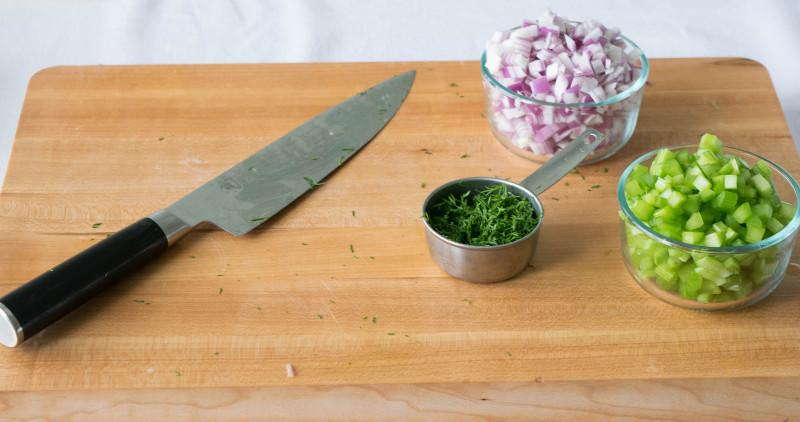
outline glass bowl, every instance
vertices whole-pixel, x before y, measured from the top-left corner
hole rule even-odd
[[[641,287],[650,294],[663,301],[682,308],[700,311],[718,311],[739,309],[754,304],[769,295],[779,284],[785,275],[800,224],[800,210],[798,206],[800,188],[791,175],[775,163],[745,150],[723,146],[721,154],[739,157],[750,168],[762,159],[770,168],[774,189],[781,201],[793,205],[796,209],[782,217],[785,221],[784,227],[771,236],[754,243],[739,246],[721,247],[698,246],[673,239],[659,233],[646,225],[635,216],[625,197],[625,183],[630,180],[631,173],[638,164],[649,167],[658,151],[651,152],[634,161],[622,174],[617,191],[621,221],[621,242],[623,258],[629,272]],[[680,145],[666,148],[675,152],[686,148],[691,155],[697,151],[699,145]],[[703,283],[701,291],[711,289],[713,294],[697,294],[698,282]],[[691,272],[700,274],[700,282]],[[711,267],[717,271],[706,273]]]
[[[500,143],[515,154],[538,163],[544,163],[556,152],[587,128],[592,128],[606,135],[603,143],[580,164],[589,164],[608,158],[624,146],[633,134],[641,105],[643,92],[649,72],[648,62],[644,54],[640,55],[639,63],[641,71],[636,81],[624,91],[612,96],[601,102],[571,103],[557,103],[538,100],[512,91],[492,76],[486,66],[487,52],[483,51],[481,59],[481,66],[487,120],[491,130]],[[625,55],[639,47],[629,39],[620,35],[626,44]],[[555,123],[542,124],[551,121]]]

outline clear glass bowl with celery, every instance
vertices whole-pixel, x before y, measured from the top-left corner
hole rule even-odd
[[[767,159],[747,151],[723,145],[718,137],[705,133],[698,144],[675,146],[651,152],[634,161],[622,174],[617,191],[620,208],[623,259],[631,275],[647,292],[668,303],[684,308],[703,311],[733,310],[754,304],[769,295],[779,284],[785,275],[800,224],[798,206],[800,187],[787,171]]]

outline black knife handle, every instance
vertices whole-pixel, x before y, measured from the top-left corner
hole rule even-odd
[[[168,248],[168,239],[161,227],[150,218],[146,217],[112,235],[0,298],[0,343],[13,347],[23,342],[66,315],[124,276],[152,260]]]

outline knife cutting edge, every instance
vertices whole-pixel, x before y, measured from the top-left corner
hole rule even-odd
[[[66,315],[123,277],[151,261],[200,223],[209,222],[237,236],[246,234],[312,188],[371,140],[392,118],[403,103],[413,83],[415,75],[413,70],[394,77],[362,92],[323,112],[201,186],[168,207],[141,219],[3,296],[0,300],[0,344],[15,347]]]

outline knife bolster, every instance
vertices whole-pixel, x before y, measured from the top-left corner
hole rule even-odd
[[[187,223],[168,210],[162,209],[150,215],[149,218],[157,224],[166,235],[168,242],[168,246],[171,246],[181,238],[193,228],[193,226]]]

